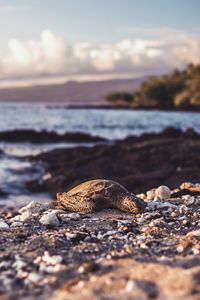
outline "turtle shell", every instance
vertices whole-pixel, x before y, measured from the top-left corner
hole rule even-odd
[[[107,197],[111,198],[115,196],[115,195],[124,194],[128,193],[128,192],[125,188],[115,181],[102,179],[95,179],[97,180],[93,180],[87,181],[78,185],[67,192],[66,195],[67,196],[71,198],[72,197],[84,198],[85,199],[87,198],[93,200],[100,198],[107,198]]]

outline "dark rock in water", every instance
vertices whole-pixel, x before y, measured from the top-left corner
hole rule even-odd
[[[88,134],[82,133],[71,133],[59,134],[53,131],[49,132],[44,130],[42,131],[28,130],[11,130],[13,131],[8,131],[0,132],[0,141],[16,143],[21,142],[43,143],[65,142],[81,143],[81,142],[85,143],[90,142],[98,142],[105,141],[105,139],[96,136],[92,136]]]
[[[181,137],[188,138],[194,138],[199,139],[199,134],[196,132],[191,128],[189,128],[185,131],[183,131],[180,129],[172,127],[168,127],[162,131],[159,135],[160,138],[177,138]],[[135,142],[154,139],[154,138],[158,137],[158,135],[154,133],[146,133],[148,134],[143,134],[143,135],[138,137],[134,136],[130,136],[124,139],[122,142]]]
[[[9,195],[7,193],[0,189],[0,197],[3,197]]]
[[[112,145],[97,145],[91,148],[78,147],[73,149],[58,149],[39,155],[35,159],[46,163],[46,173],[50,173],[51,177],[47,180],[40,180],[40,183],[33,181],[28,183],[28,186],[31,191],[35,191],[43,189],[49,192],[54,196],[58,191],[64,191],[69,189],[84,181],[93,179],[104,178],[114,180],[126,187],[130,192],[139,193],[161,185],[166,185],[173,188],[186,181],[199,182],[200,160],[200,137],[196,132],[189,136],[186,131],[184,133],[176,131],[165,131],[159,134],[144,135],[139,138],[135,137],[118,142]]]

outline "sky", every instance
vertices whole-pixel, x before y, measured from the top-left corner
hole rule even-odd
[[[72,79],[81,80],[98,80],[109,78],[139,77],[151,74],[162,74],[170,71],[175,68],[182,68],[190,62],[200,63],[200,0],[194,0],[84,0],[0,0],[0,86],[6,86],[58,82]]]

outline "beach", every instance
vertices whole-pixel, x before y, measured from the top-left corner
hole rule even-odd
[[[168,127],[161,133],[144,134],[140,136],[130,136],[124,139],[111,141],[79,134],[64,136],[64,141],[70,138],[83,143],[90,142],[95,144],[86,147],[81,145],[71,148],[54,149],[33,155],[28,155],[23,159],[42,170],[34,179],[25,181],[26,188],[33,202],[21,208],[22,204],[1,207],[0,229],[1,233],[0,293],[2,299],[120,299],[196,299],[200,298],[199,281],[200,226],[199,222],[200,199],[199,194],[187,194],[176,196],[182,182],[191,182],[198,187],[200,160],[199,156],[200,142],[199,134],[191,129],[184,131]],[[86,180],[104,178],[117,181],[129,191],[144,199],[148,206],[143,213],[131,214],[114,209],[107,209],[91,214],[76,213],[55,209],[54,201],[57,192],[63,192]],[[169,186],[172,197],[162,199],[155,196],[155,189],[161,185]],[[46,193],[48,201],[37,201],[37,193]],[[45,137],[40,133],[31,136],[39,143]],[[57,141],[63,137],[46,134],[46,139]],[[17,139],[24,142],[26,135],[18,132]],[[4,133],[4,139],[12,137]]]
[[[57,209],[50,203],[32,202],[19,210],[17,208],[1,209],[1,219],[0,223],[1,233],[0,291],[1,299],[97,299],[138,299],[199,299],[199,276],[200,272],[199,261],[200,246],[199,239],[200,233],[199,214],[200,196],[185,196],[167,199],[153,199],[148,192],[146,197],[147,207],[143,213],[129,214],[113,209],[109,209],[90,214],[72,213]]]

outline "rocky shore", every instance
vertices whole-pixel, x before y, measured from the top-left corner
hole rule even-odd
[[[174,299],[185,299],[198,300],[200,295],[200,196],[183,195],[177,198],[170,197],[180,190],[185,190],[185,187],[200,189],[200,184],[188,184],[181,185],[181,188],[170,191],[166,186],[144,192],[139,195],[148,203],[144,213],[133,215],[110,209],[91,214],[69,213],[65,211],[55,209],[52,203],[46,203],[32,202],[20,209],[1,209],[0,230],[0,300],[17,299],[55,299],[59,300],[66,299]]]
[[[58,149],[29,158],[35,163],[44,167],[44,174],[38,180],[27,181],[27,188],[32,192],[45,191],[49,193],[54,197],[58,191],[61,192],[69,189],[87,180],[102,178],[110,179],[119,182],[131,192],[136,193],[141,193],[146,190],[164,184],[171,188],[175,188],[185,181],[199,182],[200,160],[200,135],[191,129],[184,132],[173,128],[169,128],[158,134],[145,134],[139,137],[129,137],[124,140],[106,144],[106,143],[90,147],[78,147],[71,149]]]
[[[85,142],[83,143],[94,142],[101,142],[106,140],[104,138],[88,135],[90,134],[80,133],[71,133],[59,134],[54,131],[37,131],[30,129],[31,130],[25,129],[20,129],[16,130],[4,131],[0,132],[0,142],[8,142],[12,143],[27,142],[39,144],[63,142],[80,143]]]

